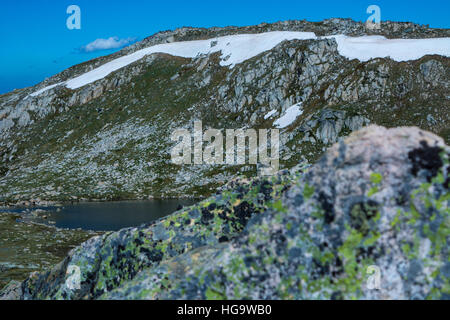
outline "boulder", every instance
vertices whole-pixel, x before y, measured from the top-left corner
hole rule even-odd
[[[381,127],[371,126],[334,145],[317,164],[304,175],[286,192],[280,205],[252,218],[242,233],[228,244],[207,246],[163,262],[157,266],[143,271],[134,279],[101,297],[108,299],[355,299],[406,299],[449,298],[449,268],[448,255],[450,222],[449,218],[448,167],[449,149],[439,137],[415,128],[386,129]]]

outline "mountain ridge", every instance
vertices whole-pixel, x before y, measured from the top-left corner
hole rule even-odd
[[[294,20],[280,21],[272,23],[262,23],[252,26],[243,26],[239,27],[235,26],[203,28],[201,27],[182,27],[172,30],[160,31],[120,50],[114,53],[103,56],[86,61],[68,68],[29,88],[33,88],[42,83],[46,83],[51,82],[53,78],[63,76],[67,72],[93,62],[94,67],[101,64],[143,48],[153,45],[175,40],[170,38],[177,35],[181,37],[177,41],[195,40],[207,37],[219,36],[224,32],[228,34],[235,32],[242,33],[257,33],[270,31],[298,31],[313,32],[320,36],[340,33],[351,36],[372,35],[381,35],[390,38],[399,38],[414,39],[414,37],[425,38],[450,37],[450,29],[436,28],[430,28],[426,25],[422,25],[411,22],[382,21],[379,29],[368,29],[364,23],[355,21],[349,18],[345,19],[341,18],[332,18],[317,22],[310,22],[306,20]],[[2,96],[11,92],[0,94]],[[212,30],[212,35],[206,35],[211,32]],[[87,72],[82,69],[81,73]],[[13,90],[22,90],[27,88]]]
[[[152,44],[194,39],[253,31],[266,32],[284,29],[322,33],[338,31],[343,34],[397,36],[401,38],[448,36],[449,30],[431,29],[410,23],[382,22],[380,30],[368,30],[363,24],[347,19],[332,19],[315,23],[293,21],[238,28],[232,27],[203,29],[199,28],[182,28],[172,31],[158,33],[112,55],[95,59],[69,69],[36,86],[0,95],[0,178],[1,202],[5,203],[108,199],[143,199],[151,197],[202,197],[208,195],[230,178],[240,174],[255,175],[255,167],[175,167],[170,162],[170,132],[179,127],[192,128],[194,119],[201,119],[209,128],[270,128],[293,104],[302,103],[302,114],[282,134],[281,165],[287,169],[301,161],[315,161],[327,147],[339,138],[370,123],[391,126],[415,125],[439,134],[448,142],[450,137],[449,124],[449,57],[427,55],[417,60],[397,62],[387,58],[378,58],[365,61],[350,60],[339,54],[337,41],[332,39],[294,40],[280,43],[273,48],[230,68],[221,66],[219,52],[188,59],[159,53],[144,57],[96,82],[74,90],[63,87],[56,87],[30,100],[24,97],[57,81],[65,81],[114,59],[129,54]],[[274,111],[272,117],[265,120],[265,115]]]

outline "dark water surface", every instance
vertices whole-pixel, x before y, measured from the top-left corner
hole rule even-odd
[[[138,226],[142,224],[151,222],[175,212],[181,206],[188,206],[197,202],[194,200],[169,199],[167,200],[124,201],[110,202],[83,202],[71,204],[67,204],[60,207],[43,207],[30,209],[39,212],[34,218],[30,219],[35,221],[53,225],[59,228],[78,229],[97,231],[116,231],[123,228]],[[18,213],[24,210],[17,209],[12,211]]]
[[[174,212],[180,206],[187,206],[192,204],[196,201],[190,200],[180,200],[158,200],[136,201],[104,202],[95,202],[79,203],[63,206],[59,212],[53,211],[48,214],[48,220],[54,221],[56,227],[73,229],[80,228],[85,230],[104,231],[115,231],[127,227],[132,227],[151,222]]]

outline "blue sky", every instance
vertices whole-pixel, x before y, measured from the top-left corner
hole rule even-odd
[[[0,93],[37,84],[44,79],[73,65],[100,56],[109,54],[119,49],[102,50],[88,52],[79,49],[98,39],[106,39],[112,37],[123,39],[135,38],[139,40],[159,31],[173,29],[184,26],[205,27],[234,25],[241,26],[292,19],[318,21],[333,17],[352,18],[359,21],[365,21],[368,16],[366,9],[371,3],[381,7],[381,20],[409,21],[441,28],[449,28],[450,1],[446,0],[397,1],[389,0],[380,1],[372,0],[311,0],[307,1],[297,0],[229,0],[213,1],[199,0],[183,1],[129,0],[125,1],[113,0],[27,0],[0,0],[0,33],[2,44],[0,52]],[[81,8],[81,30],[69,30],[66,26],[66,21],[69,16],[66,12],[67,6],[74,4]]]

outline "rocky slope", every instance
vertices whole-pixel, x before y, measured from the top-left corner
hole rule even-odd
[[[240,28],[235,27],[203,29],[185,28],[159,33],[107,57],[102,57],[70,68],[34,87],[14,91],[0,96],[0,202],[28,204],[45,200],[104,199],[130,199],[157,197],[207,196],[223,183],[240,174],[255,175],[257,169],[252,166],[175,166],[170,163],[171,131],[181,127],[192,128],[193,120],[202,119],[205,128],[269,128],[292,105],[301,103],[302,115],[281,133],[281,167],[290,168],[301,161],[314,161],[338,138],[371,123],[392,127],[406,125],[415,125],[440,135],[449,143],[449,100],[450,94],[449,57],[427,55],[417,60],[398,62],[388,58],[378,58],[367,61],[350,60],[339,54],[336,39],[320,39],[284,41],[273,48],[230,68],[220,64],[220,53],[187,58],[155,53],[114,72],[104,78],[74,90],[59,85],[36,96],[29,96],[43,88],[75,77],[115,59],[156,44],[199,39],[211,39],[218,36],[275,31],[312,31],[318,36],[341,34],[356,36],[377,34],[392,38],[425,38],[450,37],[449,30],[432,29],[410,23],[383,22],[380,30],[367,30],[363,24],[343,19],[332,19],[321,22],[291,21]],[[264,118],[273,109],[272,118]]]
[[[9,299],[225,299],[450,299],[450,266],[449,262],[450,226],[449,161],[450,149],[437,135],[415,128],[387,128],[371,126],[352,134],[334,145],[311,167],[301,165],[270,178],[236,179],[208,199],[146,226],[127,229],[93,238],[72,251],[61,263],[45,273],[35,273],[22,283],[13,282],[0,293],[0,297]],[[380,271],[379,289],[373,289],[367,282],[371,275],[370,266]],[[74,266],[79,268],[80,287],[76,289],[67,284]]]

